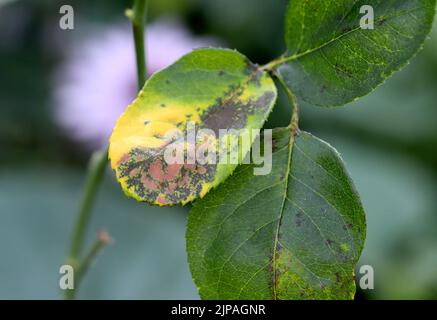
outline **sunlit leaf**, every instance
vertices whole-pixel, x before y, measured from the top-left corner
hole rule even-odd
[[[212,188],[216,186],[229,176],[238,164],[185,164],[168,164],[164,158],[165,149],[171,143],[181,143],[186,150],[194,146],[185,138],[187,131],[187,122],[194,123],[198,129],[210,129],[218,136],[220,129],[261,129],[275,102],[277,93],[274,83],[268,74],[262,71],[236,51],[220,49],[199,49],[185,56],[171,66],[152,76],[148,81],[136,100],[130,105],[118,121],[111,137],[109,153],[111,164],[126,194],[139,200],[164,205],[180,203],[184,204],[204,195]],[[165,135],[177,129],[185,134],[174,141]],[[241,150],[242,158],[249,150],[250,144]],[[218,141],[209,141],[213,144]]]

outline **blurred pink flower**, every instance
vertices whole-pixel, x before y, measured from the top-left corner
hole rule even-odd
[[[55,107],[55,121],[74,140],[83,144],[88,151],[106,144],[116,120],[135,97],[137,92],[137,86],[134,47],[130,26],[124,25],[110,28],[103,32],[95,32],[90,34],[73,48],[68,55],[66,60],[55,75],[54,99]],[[216,39],[194,37],[182,24],[174,20],[164,19],[148,25],[146,39],[148,67],[149,75],[169,65],[194,48],[211,46],[218,43]]]

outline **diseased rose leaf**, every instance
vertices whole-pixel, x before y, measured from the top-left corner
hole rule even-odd
[[[275,85],[271,77],[238,52],[230,50],[209,48],[196,50],[182,58],[172,65],[152,76],[147,82],[135,101],[130,105],[118,121],[110,139],[109,154],[111,164],[122,187],[126,194],[138,200],[160,205],[184,204],[204,195],[212,188],[218,185],[232,173],[237,164],[203,164],[187,162],[170,164],[164,158],[166,146],[179,144],[186,156],[193,147],[198,147],[204,143],[209,143],[215,147],[219,145],[218,134],[220,129],[261,129],[275,102],[277,94]],[[195,123],[196,129],[209,129],[218,136],[190,143],[186,137],[188,122]],[[178,128],[182,134],[171,138],[166,135]],[[250,145],[241,149],[241,159],[249,151]]]
[[[396,71],[403,67],[421,47],[432,26],[435,10],[436,0],[292,0],[289,5],[286,15],[286,28],[285,37],[287,48],[286,58],[291,60],[279,67],[279,72],[295,95],[312,104],[324,106],[336,106],[343,105],[369,93]],[[372,6],[374,10],[374,29],[361,29],[360,20],[365,15],[359,12],[362,5]]]
[[[363,248],[366,230],[365,216],[361,202],[338,153],[330,145],[303,131],[293,138],[288,127],[273,131],[273,171],[267,176],[254,176],[253,171],[254,165],[240,165],[233,175],[222,184],[220,188],[211,192],[203,199],[196,201],[190,213],[187,228],[187,252],[192,275],[201,297],[207,299],[352,299],[355,293],[354,270]]]

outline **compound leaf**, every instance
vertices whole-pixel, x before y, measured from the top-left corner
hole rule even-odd
[[[345,104],[367,94],[407,63],[410,58],[420,49],[431,28],[435,10],[436,0],[292,0],[289,5],[286,15],[286,36],[287,52],[284,59],[289,61],[279,67],[279,71],[294,94],[315,105],[328,106],[336,106]],[[373,29],[362,29],[360,23],[362,19],[366,20],[368,11],[359,12],[363,6],[372,7],[374,14]]]
[[[253,176],[254,165],[240,165],[233,175],[218,188],[210,193],[203,199],[196,201],[190,213],[187,229],[187,245],[188,257],[193,278],[203,299],[352,299],[355,292],[354,269],[363,248],[366,230],[365,215],[358,195],[338,153],[326,143],[307,133],[301,132],[294,138],[289,127],[273,131],[273,164],[271,174],[263,176]]]
[[[194,123],[197,129],[208,129],[218,135],[220,129],[261,129],[275,102],[277,93],[274,83],[269,75],[250,62],[247,58],[235,51],[209,48],[196,50],[185,56],[169,67],[153,75],[147,82],[135,101],[131,104],[117,122],[110,140],[109,154],[111,165],[126,194],[138,200],[160,205],[184,204],[204,195],[212,188],[216,186],[229,176],[238,164],[195,164],[187,162],[170,164],[164,160],[165,148],[172,143],[181,143],[186,154],[188,149],[197,146],[198,140],[191,143],[184,138],[189,130],[186,126],[188,122]],[[176,129],[181,133],[177,139],[166,135]],[[242,158],[249,151],[250,145],[242,151]]]

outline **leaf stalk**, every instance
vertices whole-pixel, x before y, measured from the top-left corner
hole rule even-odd
[[[291,90],[287,85],[284,80],[279,73],[272,71],[271,71],[274,78],[276,78],[278,82],[286,93],[292,108],[292,114],[290,123],[290,127],[294,136],[298,133],[299,129],[299,107],[296,99]]]

